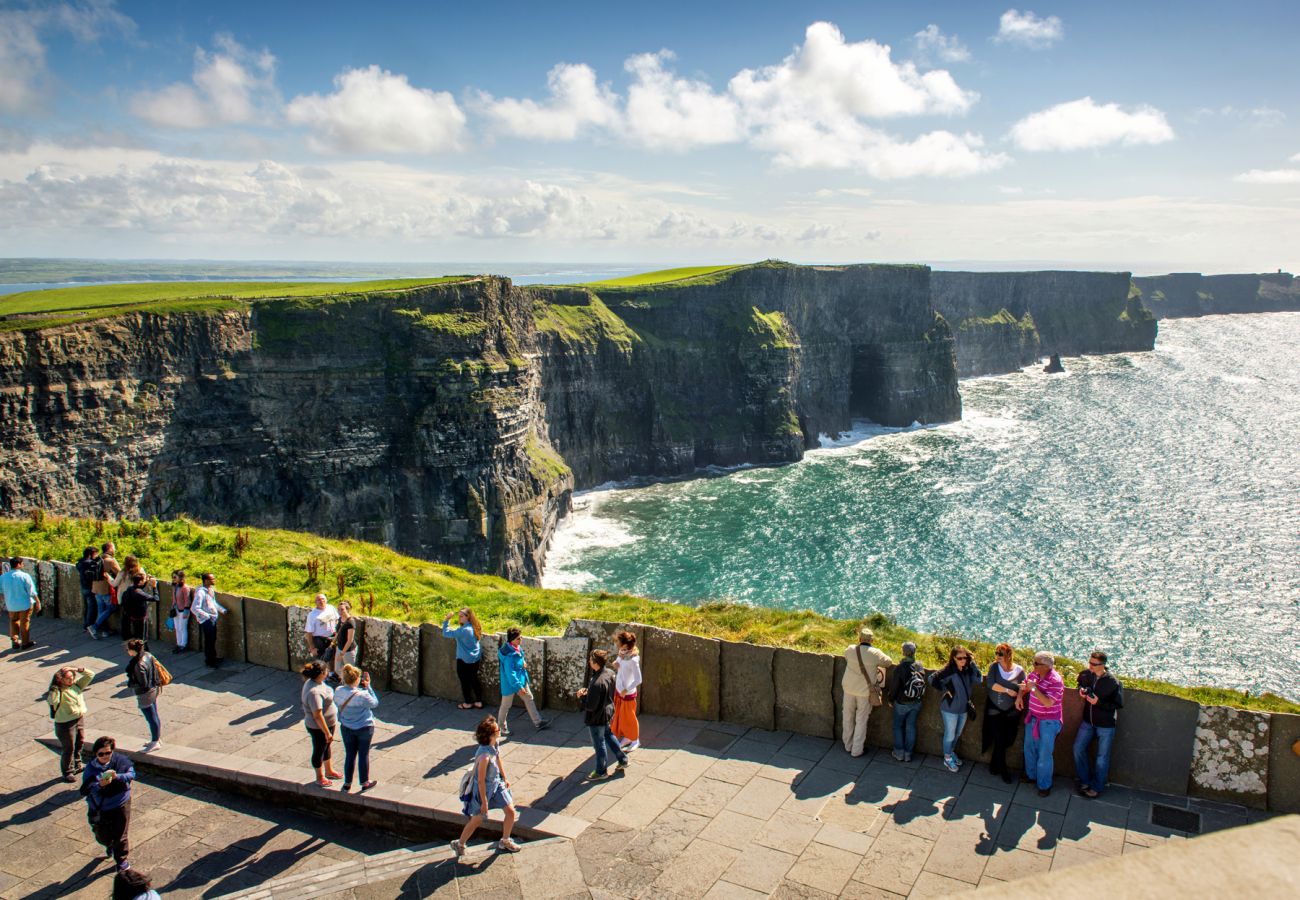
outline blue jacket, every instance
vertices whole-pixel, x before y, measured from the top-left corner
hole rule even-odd
[[[968,662],[965,670],[939,671],[931,676],[931,685],[943,695],[940,702],[941,711],[952,713],[964,714],[968,712],[968,703],[972,701],[974,688],[981,680],[979,672],[972,662]]]
[[[93,756],[85,767],[79,793],[86,798],[89,806],[100,811],[108,811],[122,807],[130,800],[131,785],[136,775],[131,761],[123,754],[114,752],[108,763],[104,764]],[[108,769],[114,770],[118,776],[107,786],[102,788],[99,782],[100,776]]]
[[[366,728],[374,725],[373,710],[379,706],[379,699],[372,688],[360,689],[342,685],[335,689],[334,696],[335,707],[339,711],[337,717],[340,725],[355,730]]]
[[[448,622],[444,622],[442,629],[444,637],[454,638],[456,642],[456,656],[458,660],[467,663],[474,663],[479,661],[481,657],[481,643],[474,633],[473,625],[469,624],[452,628]]]
[[[529,676],[524,664],[524,658],[522,652],[506,641],[501,644],[499,651],[500,689],[503,696],[513,694],[529,684]]]

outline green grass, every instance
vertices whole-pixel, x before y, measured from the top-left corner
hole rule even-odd
[[[614,279],[590,283],[584,286],[596,288],[609,287],[637,287],[672,283],[716,274],[744,267],[742,264],[687,267],[660,270]]]
[[[1018,319],[1009,311],[1005,308],[1001,308],[997,313],[984,317],[969,317],[961,321],[958,326],[958,331],[967,331],[980,328],[999,326],[1014,326],[1023,331],[1034,331],[1036,327],[1031,314],[1027,311],[1022,318]]]
[[[116,541],[119,559],[130,553],[139,556],[147,571],[165,577],[176,567],[184,568],[192,579],[206,569],[218,575],[218,590],[304,606],[318,589],[337,598],[337,575],[345,576],[345,597],[355,600],[375,593],[374,615],[407,622],[435,622],[462,605],[473,606],[488,630],[499,631],[516,624],[529,633],[559,633],[573,617],[634,621],[708,637],[810,651],[839,653],[854,640],[858,621],[837,620],[809,611],[789,611],[722,602],[691,606],[620,594],[544,590],[404,556],[379,545],[281,530],[247,529],[249,545],[237,555],[235,527],[201,525],[188,520],[105,523],[48,517],[39,526],[28,520],[0,519],[0,553],[47,559],[76,561],[85,545]],[[992,658],[992,642],[918,633],[877,613],[868,619],[880,647],[897,660],[903,641],[915,641],[921,661],[934,668],[946,659],[950,647],[959,643],[969,647],[985,668]],[[1130,686],[1181,697],[1208,705],[1224,705],[1265,711],[1300,712],[1300,704],[1272,694],[1250,695],[1222,689],[1178,686],[1162,682],[1126,678],[1121,670],[1119,676]],[[321,561],[319,583],[308,580],[306,563],[313,559]],[[1082,667],[1077,661],[1057,658],[1068,679]]]
[[[548,300],[548,292],[543,289],[534,291],[538,301],[534,307],[536,325],[539,330],[555,334],[571,344],[593,347],[603,338],[611,340],[625,351],[630,350],[633,344],[642,342],[640,335],[629,327],[625,321],[614,313],[597,296],[590,294],[586,295],[587,302],[582,304],[561,303]],[[565,297],[569,297],[570,292],[566,292]]]

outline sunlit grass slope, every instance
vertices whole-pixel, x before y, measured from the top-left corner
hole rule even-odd
[[[661,270],[590,283],[584,286],[596,288],[605,287],[633,287],[663,284],[711,275],[743,267],[740,265],[733,264],[729,265],[688,267]]]
[[[635,621],[707,637],[838,654],[854,640],[859,622],[833,619],[814,613],[719,603],[691,606],[626,595],[539,589],[401,555],[382,546],[359,541],[330,539],[298,532],[201,525],[188,520],[107,523],[37,516],[42,521],[0,519],[0,553],[69,561],[78,560],[85,545],[116,541],[119,560],[127,554],[137,555],[148,572],[166,578],[175,567],[185,569],[193,582],[203,570],[217,573],[219,590],[304,606],[318,589],[337,599],[342,575],[345,596],[355,603],[374,594],[374,615],[409,622],[437,621],[464,604],[473,607],[489,630],[499,631],[515,624],[532,633],[559,633],[572,618]],[[903,641],[915,641],[924,664],[935,668],[947,659],[949,648],[958,642],[970,647],[984,667],[991,661],[993,643],[944,635],[920,634],[877,614],[868,619],[882,648],[897,660]],[[1265,710],[1300,712],[1300,704],[1271,695],[1251,696],[1220,689],[1186,687],[1128,678],[1118,674],[1130,685],[1201,702]],[[1080,669],[1079,663],[1060,658],[1062,668],[1070,677]],[[309,578],[308,562],[319,561],[317,579]]]

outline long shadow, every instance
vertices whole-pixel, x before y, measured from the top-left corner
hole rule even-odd
[[[215,849],[189,863],[168,884],[154,887],[164,896],[173,891],[188,891],[206,887],[201,896],[213,897],[250,887],[281,874],[325,844],[323,840],[313,837],[307,837],[294,847],[274,850],[261,857],[257,857],[258,851],[272,839],[288,830],[287,826],[275,824],[259,835],[243,838],[222,849]]]
[[[473,760],[478,746],[467,745],[456,750],[450,755],[435,763],[425,774],[424,778],[430,778],[467,768]],[[385,745],[376,745],[377,748]]]
[[[57,810],[83,802],[74,785],[68,785],[69,790],[55,795],[30,808],[23,810],[0,822],[0,831],[14,825],[38,822],[44,819]]]
[[[24,801],[30,797],[38,795],[57,783],[61,783],[61,777],[54,777],[33,785],[6,793],[0,799],[0,809],[5,808],[14,804]],[[72,796],[76,797],[74,786],[69,785],[69,789],[74,792]],[[0,826],[7,824],[7,822],[1,822]]]
[[[89,860],[82,868],[70,875],[58,884],[49,885],[30,895],[31,900],[50,898],[60,898],[65,897],[80,889],[87,887],[89,883],[97,881],[105,876],[109,876],[108,890],[111,891],[113,867],[101,860]],[[102,865],[99,871],[94,871]]]

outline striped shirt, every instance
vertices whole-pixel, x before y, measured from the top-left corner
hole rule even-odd
[[[1031,689],[1029,693],[1029,708],[1026,721],[1033,719],[1063,721],[1063,698],[1065,686],[1060,675],[1053,667],[1048,674],[1037,679],[1037,687],[1053,701],[1053,705],[1049,707],[1041,702],[1035,692]],[[1035,676],[1031,675],[1028,680],[1032,682]]]

